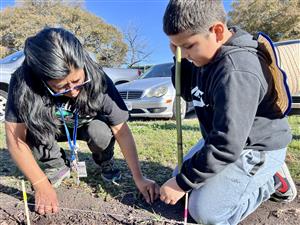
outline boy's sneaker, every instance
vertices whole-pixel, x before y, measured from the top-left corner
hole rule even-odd
[[[121,179],[121,171],[117,168],[116,168],[114,164],[114,160],[113,159],[106,161],[102,162],[100,166],[101,168],[101,176],[104,181],[110,182],[114,182]]]
[[[50,182],[54,188],[55,188],[59,187],[63,180],[67,178],[70,178],[70,168],[68,166],[64,165],[63,167],[55,168],[46,168],[45,171],[44,171]]]
[[[287,203],[293,201],[297,195],[297,190],[289,171],[288,167],[287,166],[285,162],[281,167],[279,171],[274,175],[275,191],[275,193],[271,196],[271,200],[279,202],[282,202]]]

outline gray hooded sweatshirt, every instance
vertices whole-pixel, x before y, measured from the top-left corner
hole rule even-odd
[[[244,149],[251,149],[259,151],[268,151],[280,149],[286,147],[291,140],[291,134],[287,119],[276,106],[275,102],[277,97],[274,87],[274,82],[269,70],[268,65],[271,59],[258,50],[258,42],[249,33],[237,28],[232,28],[234,32],[233,36],[219,49],[214,58],[210,63],[202,67],[197,67],[187,60],[183,58],[181,68],[182,72],[181,81],[182,90],[181,91],[183,98],[188,101],[193,101],[196,113],[200,123],[202,135],[205,140],[205,146],[191,158],[183,163],[181,172],[176,176],[176,180],[181,189],[188,191],[192,189],[197,188],[207,179],[222,171],[225,167],[237,160]],[[174,67],[172,78],[174,84]]]

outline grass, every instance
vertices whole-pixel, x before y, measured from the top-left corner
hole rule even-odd
[[[148,177],[155,180],[160,184],[170,178],[172,170],[176,164],[177,160],[176,126],[175,121],[167,120],[153,121],[136,121],[128,122],[135,139],[143,172]],[[116,162],[122,170],[123,177],[120,182],[121,186],[113,186],[103,183],[98,172],[98,167],[92,161],[90,153],[85,143],[81,142],[81,153],[79,157],[87,162],[89,176],[82,181],[80,187],[96,196],[100,196],[106,199],[111,197],[122,198],[128,194],[135,194],[135,188],[129,171],[122,155],[117,145],[115,151]],[[300,116],[290,116],[289,121],[292,129],[293,139],[289,146],[287,158],[287,163],[293,176],[296,180],[300,180]],[[200,139],[200,134],[197,119],[183,121],[183,143],[184,152],[186,152]],[[3,123],[0,126],[0,149],[6,149],[4,130]],[[75,187],[74,181],[71,179],[64,184]],[[1,159],[2,164],[0,168],[4,166],[3,159]],[[63,147],[67,148],[67,144],[63,144]],[[14,174],[18,177],[20,175]]]
[[[286,160],[293,178],[299,181],[300,181],[300,116],[293,116],[289,117],[289,122],[291,127],[293,138],[291,143],[289,144],[288,149],[287,156]]]

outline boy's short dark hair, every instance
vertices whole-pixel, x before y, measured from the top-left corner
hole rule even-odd
[[[208,33],[209,29],[214,22],[218,21],[222,22],[226,25],[226,14],[221,0],[170,0],[165,12],[163,19],[163,26],[164,32],[168,35],[175,35],[184,32],[190,32],[194,34],[201,33]]]

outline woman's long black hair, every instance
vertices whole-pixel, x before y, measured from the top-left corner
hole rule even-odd
[[[34,36],[30,37],[26,40],[24,49],[25,59],[22,65],[13,75],[18,83],[13,91],[13,95],[16,108],[20,118],[26,125],[30,133],[34,136],[36,140],[44,144],[51,143],[55,137],[60,131],[58,126],[59,122],[55,115],[55,97],[52,97],[46,88],[43,82],[53,79],[64,79],[71,71],[71,69],[84,69],[85,73],[91,78],[91,82],[84,85],[76,99],[76,106],[80,114],[96,115],[100,111],[101,99],[102,95],[105,90],[105,80],[103,71],[91,58],[78,39],[70,32],[62,28],[45,28]]]

